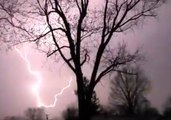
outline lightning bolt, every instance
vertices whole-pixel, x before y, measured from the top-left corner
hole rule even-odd
[[[39,89],[41,85],[42,81],[43,80],[41,75],[39,71],[33,70],[31,69],[31,65],[29,59],[28,60],[26,49],[24,49],[24,54],[22,54],[22,53],[16,46],[15,49],[16,51],[22,59],[26,62],[27,66],[27,68],[30,74],[34,76],[35,76],[35,77],[37,81],[37,83],[32,86],[32,89],[36,97],[37,102],[38,106],[38,107],[42,107],[49,108],[55,107],[58,100],[58,97],[62,95],[65,90],[71,86],[72,78],[69,82],[68,85],[64,87],[61,91],[54,96],[54,102],[52,104],[48,105],[47,105],[43,103],[39,94]]]

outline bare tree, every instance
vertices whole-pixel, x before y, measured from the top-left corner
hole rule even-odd
[[[112,106],[114,108],[122,114],[127,115],[134,115],[141,111],[141,109],[144,109],[149,106],[148,100],[146,99],[144,95],[149,89],[150,85],[148,80],[139,68],[137,68],[126,67],[121,71],[125,73],[118,72],[115,78],[111,82],[111,92],[109,97],[110,97],[109,99]]]
[[[13,12],[12,16],[9,18],[14,22],[11,22],[6,19],[11,25],[20,30],[24,30],[24,33],[28,33],[28,35],[25,39],[18,38],[19,42],[18,43],[25,41],[33,41],[38,45],[39,49],[43,49],[44,52],[46,52],[48,57],[55,55],[59,55],[62,59],[69,67],[72,70],[76,77],[78,96],[79,116],[81,120],[89,120],[90,118],[89,112],[91,100],[95,86],[100,82],[102,78],[110,73],[110,72],[119,70],[120,66],[131,62],[135,62],[138,58],[138,52],[132,53],[128,52],[125,45],[119,46],[118,50],[108,43],[115,40],[115,36],[123,32],[133,28],[133,26],[137,25],[140,21],[147,17],[153,17],[157,15],[155,11],[165,0],[98,0],[100,6],[92,6],[94,1],[84,0],[38,0],[36,1],[26,1],[29,2],[33,2],[28,9],[29,10],[28,14],[24,14],[26,9],[22,8],[23,12],[19,12],[19,18],[17,12]],[[83,78],[86,72],[82,69],[86,65],[91,65],[91,68],[89,78],[88,89],[85,93],[84,88],[84,83]],[[10,9],[5,7],[5,13],[7,13]],[[21,19],[17,21],[14,21],[14,18]],[[30,22],[27,25],[25,24],[28,20]],[[29,20],[23,18],[28,18],[30,15]],[[2,6],[0,9],[4,11]],[[30,20],[35,20],[34,22]],[[21,37],[25,35],[21,35]],[[91,62],[92,64],[88,64]]]

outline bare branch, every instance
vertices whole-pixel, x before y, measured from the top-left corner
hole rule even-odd
[[[90,58],[89,53],[87,49],[85,49],[83,50],[84,54],[84,57],[81,63],[81,66],[84,65],[85,62],[90,60]]]
[[[74,73],[75,71],[75,69],[69,61],[65,56],[61,50],[61,49],[58,44],[56,40],[56,37],[55,37],[53,29],[50,23],[49,18],[47,14],[47,10],[45,10],[46,20],[49,27],[50,31],[52,35],[52,38],[60,54],[63,59],[68,65],[72,70]]]
[[[60,47],[60,48],[56,50],[52,50],[54,51],[50,53],[47,53],[47,57],[49,57],[60,50],[65,49],[63,48],[68,48],[69,50],[69,46],[64,46]]]
[[[106,52],[110,52],[110,57],[107,53],[106,57],[104,57],[104,60],[106,60],[101,62],[104,62],[105,66],[104,68],[105,68],[104,70],[100,72],[97,78],[95,83],[97,84],[101,79],[104,76],[113,71],[119,71],[117,72],[121,71],[120,72],[122,71],[118,69],[118,67],[124,65],[129,64],[129,63],[138,61],[142,59],[142,57],[139,52],[139,50],[138,50],[135,52],[131,54],[126,50],[126,45],[124,44],[120,46],[119,47],[116,57],[112,56],[113,52],[112,52],[113,50],[108,49],[110,50]],[[130,74],[129,72],[128,74]]]
[[[61,31],[65,33],[67,32],[62,28],[60,27],[58,28],[51,29],[53,30],[51,32],[51,30],[46,32],[46,33],[41,34],[37,37],[35,37],[37,38],[30,41],[36,41],[44,37],[53,31],[53,32],[56,31]]]

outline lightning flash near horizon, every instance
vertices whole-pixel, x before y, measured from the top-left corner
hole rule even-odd
[[[37,80],[36,85],[35,83],[32,87],[32,89],[36,97],[37,103],[39,108],[40,107],[51,108],[56,106],[57,101],[59,96],[61,96],[65,90],[71,86],[72,79],[70,80],[67,86],[63,87],[63,89],[58,93],[54,96],[54,102],[52,104],[48,105],[44,104],[41,99],[39,93],[39,89],[43,79],[42,78],[42,77],[39,71],[35,70],[33,70],[31,69],[31,65],[29,59],[28,60],[26,49],[24,49],[24,54],[22,54],[22,53],[16,46],[15,49],[16,51],[22,59],[26,62],[27,66],[27,68],[30,74],[34,76],[35,76],[36,80]]]

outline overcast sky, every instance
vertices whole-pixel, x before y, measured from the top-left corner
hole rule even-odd
[[[170,76],[171,72],[171,18],[171,3],[169,2],[159,9],[159,16],[155,19],[148,20],[143,27],[138,27],[135,31],[127,33],[123,38],[127,38],[127,41],[130,47],[134,48],[138,46],[143,46],[143,51],[145,54],[147,60],[143,67],[146,71],[147,75],[152,82],[152,88],[148,97],[151,101],[154,106],[161,109],[163,104],[169,95],[171,96],[171,86],[170,88],[171,82]],[[16,51],[11,51],[7,52],[1,48],[0,55],[0,114],[0,118],[1,118],[7,115],[17,115],[22,113],[26,108],[30,107],[36,107],[37,103],[34,95],[31,90],[31,86],[36,83],[35,77],[29,74],[27,67],[26,62],[24,62]],[[42,99],[45,103],[49,104],[53,102],[53,97],[55,93],[60,91],[63,87],[67,85],[69,80],[72,76],[72,74],[68,68],[63,64],[50,66],[55,62],[52,60],[48,60],[44,54],[29,50],[28,54],[33,70],[40,70],[43,77],[43,82],[40,90],[40,94]],[[48,109],[49,113],[53,112],[53,114],[56,114],[64,109],[66,105],[73,103],[76,99],[72,92],[76,88],[74,83],[72,83],[72,87],[67,90],[64,93],[59,99],[58,103],[54,109]],[[108,85],[104,84],[104,86],[98,85],[98,91],[102,92],[101,96],[100,96],[102,103],[107,103],[107,97],[108,90],[104,91],[100,91],[101,88],[104,87],[103,89],[107,89]]]

